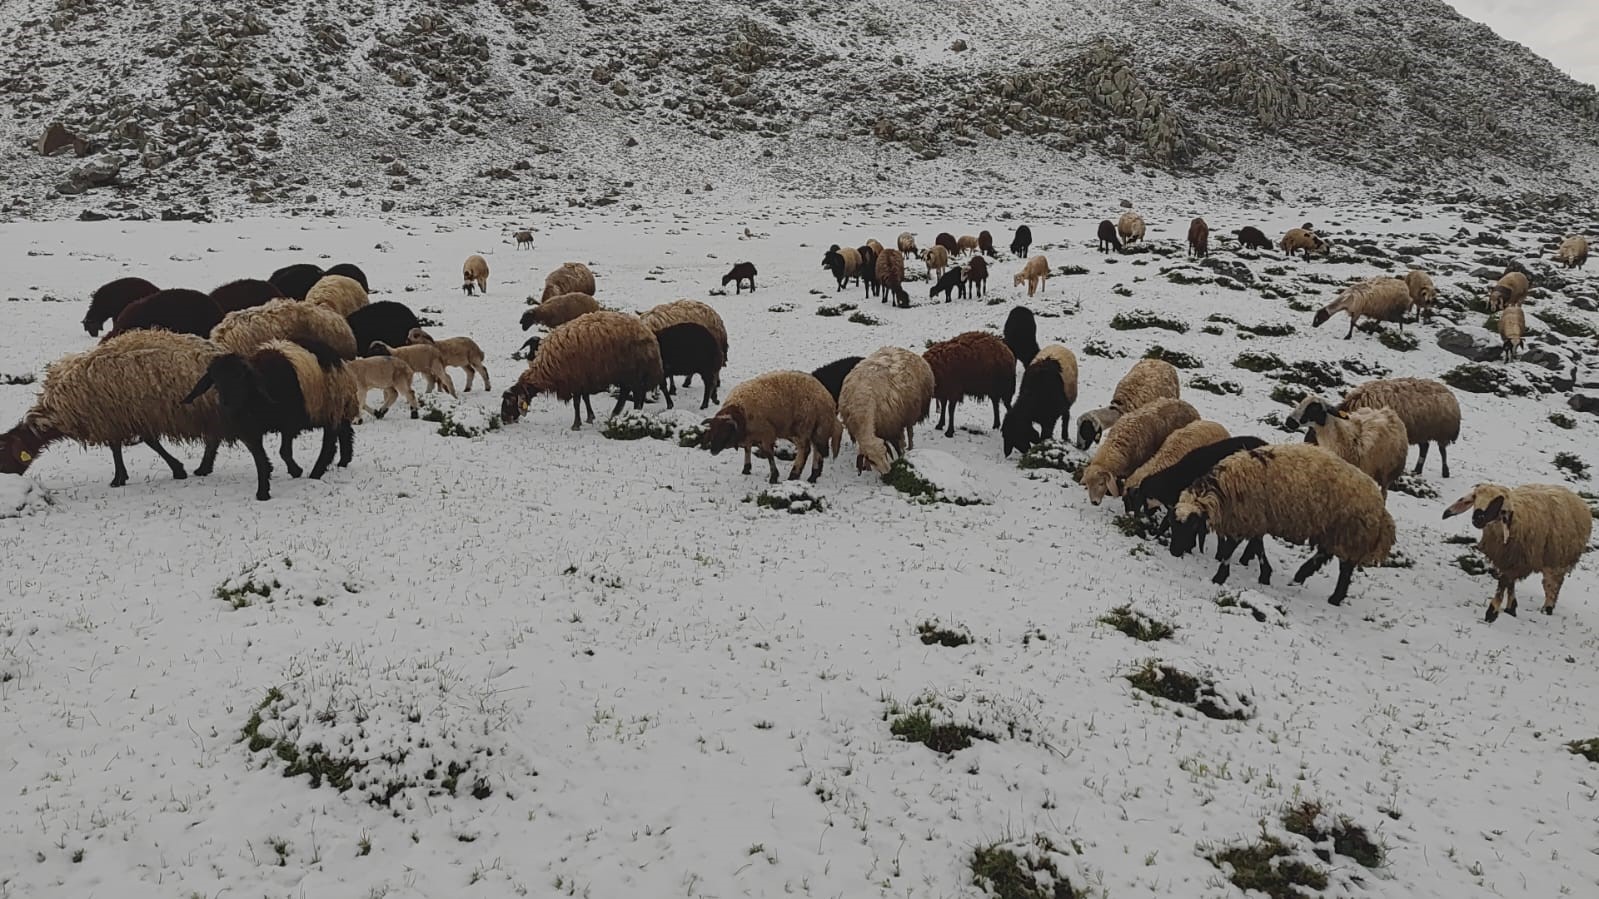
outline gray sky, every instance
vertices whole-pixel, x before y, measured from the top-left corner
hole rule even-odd
[[[1594,0],[1545,0],[1538,2],[1523,0],[1447,0],[1463,14],[1488,25],[1503,37],[1522,44],[1578,79],[1599,86],[1599,3]]]

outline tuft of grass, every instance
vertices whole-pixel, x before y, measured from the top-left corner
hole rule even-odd
[[[841,303],[834,305],[822,305],[817,308],[816,315],[824,317],[838,317],[857,309],[857,305],[850,303]]]
[[[1126,677],[1133,687],[1148,694],[1191,707],[1208,717],[1220,720],[1247,720],[1249,713],[1244,709],[1228,709],[1222,704],[1213,682],[1192,675],[1154,659],[1149,659]]]
[[[1179,369],[1196,369],[1205,367],[1203,361],[1189,354],[1179,351],[1169,350],[1159,345],[1153,345],[1143,356],[1147,359],[1156,359],[1164,361]]]
[[[1572,477],[1579,480],[1588,480],[1589,465],[1575,454],[1568,452],[1561,452],[1555,456],[1553,463],[1556,467],[1566,472]]]
[[[1185,333],[1190,329],[1187,324],[1179,320],[1164,317],[1154,312],[1143,310],[1137,310],[1130,312],[1118,312],[1109,323],[1111,328],[1117,330],[1163,329],[1177,333]]]
[[[1235,382],[1225,380],[1217,381],[1206,375],[1194,375],[1190,380],[1189,385],[1192,389],[1200,390],[1218,395],[1241,395],[1244,389]]]
[[[1549,415],[1548,421],[1558,427],[1567,430],[1576,429],[1577,423],[1572,417],[1561,412],[1556,412]]]
[[[1085,343],[1082,351],[1086,355],[1104,358],[1123,358],[1126,354],[1112,347],[1102,339],[1094,338]]]
[[[756,495],[752,498],[756,507],[787,511],[791,514],[803,514],[814,512],[825,511],[826,504],[823,498],[811,492],[809,485],[796,486],[800,482],[787,482],[780,486],[775,486]]]
[[[1056,267],[1055,274],[1066,276],[1086,275],[1090,271],[1085,267],[1073,264],[1069,264]]]
[[[1344,386],[1346,382],[1339,367],[1331,363],[1300,360],[1287,365],[1277,376],[1282,381],[1301,385],[1314,390],[1328,390]]]
[[[606,421],[601,430],[601,435],[609,439],[628,441],[642,439],[671,440],[677,436],[674,426],[637,411],[630,410]]]
[[[19,386],[30,385],[36,382],[36,376],[30,373],[25,373],[18,375],[0,375],[0,385],[13,386]]]
[[[1328,887],[1328,873],[1317,866],[1294,858],[1292,851],[1276,838],[1265,836],[1256,842],[1228,847],[1211,854],[1208,859],[1221,870],[1228,872],[1228,879],[1243,892],[1257,891],[1273,899],[1304,899],[1306,891],[1319,891]]]
[[[1123,513],[1115,516],[1112,520],[1113,525],[1123,536],[1146,540],[1151,536],[1150,530],[1155,523],[1143,515]]]
[[[1235,367],[1258,373],[1280,370],[1285,366],[1284,361],[1278,356],[1272,353],[1259,353],[1245,352],[1236,357],[1232,364]]]
[[[1273,401],[1292,407],[1297,405],[1306,395],[1304,390],[1286,385],[1280,384],[1274,386],[1269,395]]]
[[[1201,333],[1212,335],[1221,335],[1225,333],[1225,331],[1221,326],[1208,324],[1200,328]]]
[[[259,598],[265,600],[271,597],[272,591],[281,587],[281,583],[275,579],[259,581],[250,576],[241,584],[224,583],[215,589],[214,594],[216,598],[230,604],[233,609],[237,610],[249,607]]]
[[[1478,576],[1489,574],[1490,566],[1480,554],[1474,552],[1460,555],[1455,560],[1456,566],[1469,575]]]
[[[1075,472],[1080,469],[1081,463],[1072,457],[1069,446],[1051,439],[1047,439],[1034,444],[1018,461],[1018,467],[1022,469],[1049,469]]]
[[[1057,868],[1052,856],[1061,853],[1046,836],[1034,836],[1032,850],[1019,853],[1009,844],[997,843],[976,847],[969,864],[973,876],[973,884],[984,889],[996,899],[1077,899],[1080,895]]]
[[[1501,367],[1480,363],[1464,363],[1442,374],[1439,378],[1451,386],[1470,393],[1485,394],[1525,396],[1532,392],[1528,387],[1512,380]]]
[[[935,619],[920,623],[917,627],[917,632],[921,641],[925,645],[931,645],[935,644],[951,648],[967,645],[972,642],[970,636],[962,630],[955,630],[941,626]]]
[[[684,427],[678,431],[677,442],[680,447],[689,448],[697,448],[705,430],[703,426],[698,424],[692,424]]]
[[[923,477],[902,457],[893,461],[887,474],[882,477],[883,482],[918,502],[925,503],[949,503],[960,506],[981,504],[976,501],[962,497],[950,497],[934,484]]]
[[[1211,283],[1215,277],[1192,269],[1174,269],[1165,273],[1168,280],[1175,284],[1182,285],[1198,285]]]
[[[1293,325],[1284,323],[1259,323],[1254,325],[1237,324],[1237,329],[1241,332],[1263,337],[1283,337],[1293,335],[1297,331]]]
[[[1578,755],[1593,763],[1599,764],[1599,738],[1591,738],[1589,739],[1572,741],[1566,744],[1568,751],[1573,754]]]
[[[890,724],[890,733],[906,742],[920,743],[941,754],[949,754],[970,747],[975,740],[995,741],[993,736],[973,727],[946,722],[935,723],[929,711],[924,708],[895,717]]]
[[[1168,623],[1149,618],[1142,614],[1133,611],[1129,605],[1121,605],[1097,620],[1136,640],[1144,642],[1153,642],[1170,638],[1176,629]]]
[[[1395,329],[1385,329],[1378,332],[1378,341],[1388,348],[1400,352],[1407,352],[1417,350],[1420,344],[1419,339],[1412,333],[1399,331]]]
[[[1368,830],[1348,817],[1342,815],[1329,819],[1324,818],[1325,810],[1321,803],[1309,799],[1285,808],[1281,816],[1282,824],[1290,832],[1306,838],[1319,846],[1312,851],[1324,862],[1331,863],[1333,853],[1352,859],[1367,869],[1382,866],[1384,850],[1371,836]],[[1327,819],[1331,825],[1324,829],[1321,824]],[[1330,851],[1325,845],[1331,842]]]
[[[854,323],[872,326],[882,325],[882,321],[876,317],[864,312],[857,311],[851,313],[847,320]]]
[[[1416,476],[1405,472],[1395,479],[1390,485],[1390,490],[1412,496],[1421,499],[1438,499],[1440,495],[1436,487]]]
[[[500,430],[503,421],[497,413],[490,416],[483,427],[468,426],[455,420],[452,413],[438,407],[429,405],[421,415],[422,420],[439,424],[438,435],[447,437],[474,438],[485,433]]]

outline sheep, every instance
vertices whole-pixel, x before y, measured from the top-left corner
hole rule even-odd
[[[892,297],[896,306],[907,309],[910,305],[909,293],[903,289],[905,256],[898,250],[886,249],[876,262],[876,278],[885,301]]]
[[[938,428],[945,428],[947,419],[946,437],[953,437],[956,408],[964,397],[990,400],[993,407],[993,429],[1001,428],[1000,404],[1009,412],[1016,385],[1016,364],[1014,355],[1000,338],[988,332],[968,331],[950,339],[931,344],[922,355],[934,372],[934,396],[939,412]]]
[[[522,330],[526,331],[536,324],[549,328],[557,327],[588,313],[600,310],[601,306],[593,296],[580,293],[568,293],[552,297],[531,307],[524,312],[520,320]]]
[[[841,445],[843,429],[838,419],[833,399],[814,376],[798,371],[775,371],[763,374],[737,385],[715,415],[705,421],[699,445],[715,455],[726,449],[737,446],[744,449],[743,475],[752,473],[751,449],[759,446],[770,467],[769,482],[775,484],[780,480],[776,462],[776,440],[790,440],[797,449],[788,480],[797,480],[809,457],[813,463],[808,482],[816,483],[822,474],[825,456],[837,457]]]
[[[119,313],[105,339],[109,339],[130,331],[158,329],[204,337],[223,319],[222,312],[210,297],[197,291],[185,289],[168,289],[152,294],[130,304]]]
[[[91,302],[82,322],[85,331],[91,336],[98,337],[101,328],[107,321],[112,320],[131,303],[160,291],[158,287],[145,279],[133,277],[115,279],[99,287],[91,295]]]
[[[489,270],[486,260],[480,255],[475,254],[468,257],[463,264],[463,282],[462,289],[467,296],[474,296],[474,287],[486,295]]]
[[[419,326],[407,334],[407,345],[431,345],[439,351],[445,368],[456,367],[463,369],[467,375],[463,392],[471,392],[474,374],[481,379],[484,392],[491,390],[490,379],[484,363],[485,354],[479,345],[470,337],[460,336],[437,340]]]
[[[1005,343],[1011,350],[1017,362],[1025,368],[1030,366],[1039,352],[1036,320],[1031,310],[1024,306],[1015,306],[1009,312],[1002,332]]]
[[[812,374],[828,391],[836,403],[839,397],[844,379],[863,358],[859,356],[851,356],[839,359],[815,369]]]
[[[1125,479],[1121,493],[1126,511],[1130,514],[1146,506],[1143,496],[1143,485],[1151,477],[1170,468],[1194,450],[1228,440],[1231,435],[1225,427],[1217,422],[1201,419],[1189,423],[1171,432],[1162,442],[1154,455],[1140,465]]]
[[[580,430],[585,406],[590,424],[595,420],[589,396],[616,386],[621,387],[612,417],[619,413],[631,395],[637,408],[642,408],[649,390],[662,384],[663,372],[659,344],[654,332],[637,317],[619,312],[601,311],[585,315],[551,331],[514,385],[502,395],[501,420],[513,424],[527,411],[531,398],[542,392],[554,392],[560,402],[572,401],[574,410],[573,430]],[[673,405],[669,394],[664,396],[668,409]]]
[[[1141,511],[1147,514],[1163,508],[1167,513],[1156,533],[1168,532],[1172,523],[1172,512],[1181,493],[1225,458],[1235,453],[1266,445],[1266,441],[1252,436],[1228,438],[1195,448],[1167,467],[1146,474],[1137,488],[1129,488],[1124,494],[1125,511],[1129,514]],[[1263,556],[1263,543],[1250,547]]]
[[[725,364],[727,357],[728,341],[726,328],[719,314],[707,304],[692,300],[685,299],[659,305],[640,315],[640,319],[651,331],[656,332],[675,324],[690,322],[703,326],[716,338],[722,353],[721,363]],[[690,386],[692,379],[692,373],[683,382],[684,387]]]
[[[950,258],[956,258],[959,254],[959,245],[956,238],[948,232],[940,232],[935,239],[935,245],[944,248]]]
[[[369,304],[368,294],[358,281],[350,277],[339,275],[326,275],[311,288],[304,299],[306,303],[327,308],[346,318],[361,308]]]
[[[1593,527],[1592,514],[1582,497],[1559,485],[1524,485],[1512,488],[1490,483],[1478,483],[1469,493],[1443,511],[1444,520],[1471,509],[1473,525],[1481,530],[1478,547],[1490,563],[1497,587],[1485,614],[1485,621],[1493,623],[1501,610],[1514,617],[1517,613],[1516,583],[1534,573],[1541,573],[1545,597],[1542,614],[1552,615],[1564,580],[1586,551]]]
[[[595,297],[597,287],[594,274],[585,264],[577,262],[566,262],[546,275],[540,302],[545,302],[557,296],[570,293],[577,293]]]
[[[1071,409],[1076,400],[1078,391],[1078,374],[1076,357],[1070,350],[1057,344],[1051,344],[1036,353],[1023,374],[1017,399],[1003,420],[1001,428],[1005,457],[1009,456],[1013,449],[1026,454],[1034,444],[1050,437],[1058,420],[1060,424],[1062,442],[1067,439]]]
[[[729,272],[721,278],[721,285],[724,289],[729,282],[735,282],[736,294],[741,294],[745,281],[748,281],[750,291],[755,292],[755,278],[757,271],[752,262],[744,261],[735,264]]]
[[[860,254],[856,249],[833,244],[823,258],[822,267],[829,270],[837,282],[837,289],[840,293],[847,287],[850,278],[858,277],[860,265]]]
[[[391,346],[400,346],[405,344],[412,329],[421,327],[421,321],[409,307],[396,301],[379,301],[360,308],[346,319],[354,337],[358,355],[363,357],[372,355],[371,347],[374,342],[381,341]]]
[[[1049,264],[1046,256],[1029,257],[1021,270],[1016,273],[1013,280],[1013,286],[1020,286],[1024,281],[1027,285],[1029,298],[1035,295],[1035,289],[1042,290],[1047,289],[1047,281],[1050,274]]]
[[[362,269],[351,263],[339,263],[327,269],[324,273],[324,277],[333,276],[340,276],[347,277],[357,282],[365,292],[370,292],[370,286],[366,275]]]
[[[1144,239],[1145,233],[1145,223],[1141,216],[1134,212],[1129,211],[1122,214],[1117,223],[1117,232],[1124,246]]]
[[[865,246],[870,248],[873,256],[880,255],[884,247],[882,243],[874,239],[868,239],[865,244]]]
[[[939,279],[949,266],[950,252],[941,246],[934,246],[926,250],[922,257],[926,265],[929,279]]]
[[[914,235],[910,232],[903,232],[897,238],[896,245],[899,252],[913,257],[919,255],[919,251],[917,247]]]
[[[1191,222],[1188,233],[1189,254],[1197,258],[1208,256],[1208,242],[1210,230],[1208,225],[1202,217],[1196,217]]]
[[[216,344],[195,335],[140,329],[103,342],[84,352],[65,356],[47,367],[42,387],[33,405],[14,428],[0,436],[0,473],[23,475],[48,446],[64,439],[86,446],[109,447],[116,470],[110,487],[122,487],[129,481],[122,448],[139,440],[156,452],[170,468],[174,480],[188,477],[183,465],[165,449],[160,441],[203,442],[206,451],[196,475],[209,475],[225,433],[220,410],[214,398],[185,407],[180,402],[190,383],[204,375],[211,361],[224,353]]]
[[[355,382],[358,396],[365,411],[381,419],[398,397],[403,396],[408,403],[412,419],[419,418],[419,405],[412,386],[414,371],[408,363],[396,356],[371,356],[352,360],[345,365]],[[382,407],[376,410],[366,407],[364,401],[368,391],[378,389],[384,391],[384,401]]]
[[[1420,475],[1427,457],[1429,442],[1437,445],[1442,465],[1442,477],[1449,478],[1447,447],[1458,438],[1461,426],[1461,414],[1458,400],[1448,386],[1436,380],[1411,378],[1396,378],[1366,382],[1347,394],[1339,407],[1339,411],[1350,412],[1366,408],[1391,408],[1405,425],[1408,443],[1420,447],[1420,454],[1411,474]]]
[[[964,235],[958,238],[957,243],[958,251],[955,256],[968,255],[975,253],[979,250],[979,242],[976,236],[968,235]]]
[[[270,340],[282,339],[303,343],[320,343],[328,346],[346,360],[357,356],[355,335],[346,319],[330,309],[285,298],[268,302],[263,305],[229,313],[211,331],[211,338],[232,353],[245,354]]]
[[[969,261],[965,269],[963,277],[964,284],[968,286],[968,291],[975,297],[980,297],[986,294],[986,282],[988,278],[988,269],[987,264],[981,256],[976,256]]]
[[[338,467],[348,467],[353,454],[353,422],[360,412],[356,381],[337,352],[323,344],[272,340],[245,354],[229,353],[213,359],[205,372],[182,402],[191,403],[215,388],[228,433],[247,446],[257,467],[257,501],[270,500],[270,464],[262,441],[266,434],[281,434],[280,455],[291,477],[298,478],[303,472],[292,456],[293,438],[301,432],[321,428],[323,437],[321,450],[309,474],[311,479],[322,478],[338,450]]]
[[[1297,570],[1292,583],[1301,584],[1334,557],[1339,560],[1338,582],[1328,604],[1339,605],[1346,599],[1354,568],[1381,564],[1388,556],[1395,538],[1395,524],[1374,481],[1356,468],[1332,454],[1304,444],[1268,445],[1228,456],[1181,494],[1173,511],[1173,533],[1169,548],[1174,557],[1190,551],[1202,532],[1213,531],[1220,540],[1217,555],[1220,565],[1212,582],[1223,584],[1229,575],[1231,554],[1240,542],[1247,540],[1260,558],[1260,583],[1269,584],[1271,569],[1260,547],[1265,536],[1275,536],[1289,543],[1313,545],[1316,553]]]
[[[659,347],[667,392],[675,393],[671,380],[674,375],[684,375],[690,378],[695,374],[701,375],[704,387],[701,409],[706,409],[711,401],[719,401],[720,372],[724,363],[723,352],[714,334],[703,325],[693,322],[682,322],[655,332]]]
[[[963,270],[957,265],[947,270],[929,290],[929,299],[935,298],[941,291],[944,295],[946,303],[951,302],[951,293],[957,291],[962,299],[966,298],[966,290]]]
[[[1389,277],[1379,277],[1360,281],[1344,289],[1335,300],[1317,311],[1312,320],[1313,328],[1322,325],[1336,312],[1343,311],[1349,316],[1350,324],[1344,339],[1351,339],[1357,324],[1362,317],[1383,321],[1398,322],[1399,330],[1403,330],[1404,315],[1411,303],[1410,288],[1403,279]]]
[[[307,263],[287,266],[274,271],[267,280],[277,286],[284,296],[296,300],[304,300],[310,289],[326,274],[319,266]]]
[[[928,418],[935,383],[933,371],[924,358],[916,353],[896,347],[882,347],[859,362],[843,380],[838,403],[840,418],[857,446],[856,473],[869,469],[880,475],[887,474],[890,466],[890,451],[900,456],[914,447],[914,426]]]
[[[864,298],[868,298],[881,293],[881,288],[876,278],[876,261],[881,252],[870,245],[875,242],[870,241],[865,245],[859,247],[857,251],[861,257],[860,278],[864,292]]]
[[[1013,254],[1022,258],[1027,258],[1032,241],[1032,234],[1029,226],[1024,224],[1016,227],[1010,249]]]
[[[1083,471],[1081,482],[1088,492],[1091,504],[1098,506],[1106,496],[1121,496],[1125,479],[1156,454],[1167,437],[1176,430],[1200,418],[1193,406],[1181,400],[1162,398],[1123,415],[1106,433],[1103,443]]]
[[[1373,478],[1386,500],[1389,485],[1404,471],[1408,450],[1408,439],[1403,420],[1391,409],[1365,408],[1347,412],[1340,411],[1321,397],[1306,396],[1285,419],[1285,427],[1295,430],[1308,424],[1315,437],[1315,445],[1340,457]]]
[[[1253,226],[1245,226],[1237,232],[1237,240],[1241,248],[1247,249],[1264,250],[1272,249],[1272,243],[1260,229]]]
[[[1168,362],[1155,359],[1144,359],[1136,363],[1118,383],[1109,406],[1089,411],[1078,419],[1076,445],[1081,450],[1086,450],[1124,415],[1161,398],[1180,398],[1180,388],[1175,368]]]
[[[1523,301],[1530,289],[1530,282],[1524,273],[1517,271],[1509,271],[1488,288],[1487,305],[1491,311],[1497,311],[1512,303],[1519,303]]]
[[[1436,300],[1437,292],[1433,281],[1428,273],[1419,269],[1409,269],[1403,279],[1407,285],[1412,304],[1417,310],[1417,322],[1421,321],[1423,316],[1430,319],[1432,315],[1432,308]]]
[[[283,297],[282,293],[272,282],[256,279],[239,279],[215,288],[209,296],[223,314],[257,306]]]
[[[429,392],[442,388],[449,396],[457,397],[458,393],[446,369],[443,354],[437,347],[426,343],[392,345],[381,340],[370,343],[370,355],[374,357],[396,357],[405,362],[414,372],[422,375]]]
[[[980,253],[991,258],[997,258],[997,254],[994,248],[992,234],[987,230],[982,230],[977,236],[977,247]]]
[[[1279,248],[1288,256],[1293,257],[1297,251],[1308,261],[1312,251],[1325,255],[1328,249],[1327,243],[1310,229],[1306,228],[1296,228],[1288,230],[1279,243]]]
[[[1101,253],[1106,253],[1113,249],[1118,253],[1123,252],[1123,245],[1118,235],[1116,225],[1108,220],[1103,220],[1098,224],[1097,233],[1098,248]]]
[[[1526,328],[1523,307],[1519,304],[1511,304],[1502,310],[1499,315],[1498,328],[1503,342],[1502,351],[1503,361],[1507,363],[1516,360],[1521,348]]]
[[[1560,244],[1554,258],[1559,263],[1565,268],[1569,269],[1573,268],[1580,269],[1584,268],[1588,253],[1589,245],[1586,237],[1582,235],[1569,235]]]
[[[513,237],[517,249],[519,250],[532,248],[534,241],[534,237],[532,232],[528,230],[521,230],[514,233]]]

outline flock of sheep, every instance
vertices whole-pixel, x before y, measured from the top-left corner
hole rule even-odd
[[[380,415],[402,396],[418,417],[413,378],[455,396],[452,366],[491,389],[482,349],[469,337],[435,339],[403,303],[369,300],[366,275],[354,265],[297,265],[201,293],[124,277],[95,290],[82,326],[93,336],[110,320],[113,328],[95,348],[53,362],[35,404],[0,440],[0,472],[22,474],[45,448],[62,439],[111,449],[115,487],[127,482],[123,447],[143,442],[181,479],[188,473],[161,441],[198,442],[205,448],[196,475],[208,475],[222,443],[242,442],[255,460],[260,501],[270,498],[266,437],[277,434],[286,470],[299,477],[292,441],[301,432],[322,432],[312,479],[352,459],[353,428],[370,390],[384,392]],[[1006,457],[1049,439],[1058,422],[1062,443],[1071,438],[1071,412],[1078,394],[1077,357],[1063,345],[1038,346],[1033,313],[1021,305],[1011,310],[1001,335],[970,330],[916,352],[887,345],[864,357],[845,357],[811,372],[776,370],[745,380],[719,399],[729,342],[723,319],[706,303],[679,299],[634,316],[600,307],[593,271],[573,261],[548,274],[541,298],[522,315],[521,327],[548,329],[527,341],[528,366],[501,398],[501,418],[515,423],[541,392],[573,405],[573,430],[594,419],[591,395],[616,389],[615,416],[630,399],[641,409],[656,388],[670,409],[678,376],[703,381],[702,410],[719,401],[698,442],[713,454],[740,447],[746,476],[757,449],[778,482],[778,440],[797,449],[788,479],[799,479],[808,462],[813,483],[848,434],[856,447],[856,470],[887,474],[937,404],[939,428],[952,437],[957,407],[966,398],[989,401]],[[1271,581],[1264,537],[1310,546],[1314,553],[1294,574],[1298,584],[1336,558],[1340,571],[1329,603],[1342,603],[1355,568],[1382,564],[1396,540],[1386,504],[1389,486],[1404,470],[1410,445],[1419,446],[1418,474],[1433,444],[1448,478],[1447,447],[1460,436],[1461,408],[1449,388],[1436,380],[1400,378],[1367,382],[1337,402],[1306,396],[1286,423],[1308,429],[1304,443],[1272,445],[1257,437],[1235,436],[1182,399],[1176,370],[1168,362],[1144,358],[1118,382],[1110,405],[1079,416],[1074,441],[1084,452],[1099,444],[1079,476],[1092,504],[1120,496],[1128,514],[1159,518],[1173,555],[1186,554],[1215,533],[1221,584],[1241,543],[1240,565],[1258,560],[1260,584]],[[1535,572],[1543,574],[1546,613],[1552,613],[1563,581],[1587,547],[1593,523],[1586,502],[1563,486],[1479,484],[1444,512],[1445,518],[1469,510],[1498,583],[1486,619],[1516,612],[1515,584]],[[922,259],[936,295],[982,295],[996,250],[988,230],[970,238],[941,234],[925,252],[904,232],[890,249],[872,239],[855,248],[832,245],[822,259],[841,291],[855,278],[869,295],[909,306],[903,278],[906,257]],[[1401,278],[1375,278],[1352,285],[1314,317],[1317,326],[1341,310],[1355,323],[1363,317],[1400,322],[1411,307],[1426,315],[1437,293],[1424,271]],[[1490,305],[1499,311],[1508,356],[1520,342],[1526,277],[1512,271],[1489,289]],[[1047,282],[1050,268],[1023,224],[1010,245],[1030,297]],[[1101,247],[1118,250],[1145,237],[1143,218],[1131,212],[1098,227]],[[1326,252],[1327,243],[1308,225],[1289,231],[1277,245],[1286,254]],[[476,254],[463,263],[463,291],[488,292],[488,264]],[[1556,257],[1569,267],[1585,263],[1586,240],[1566,239]],[[1194,218],[1187,235],[1191,254],[1209,253],[1209,226]],[[741,261],[721,281],[754,290],[755,267]],[[1243,247],[1271,247],[1258,228],[1237,233]],[[532,245],[530,232],[516,233],[517,247]]]

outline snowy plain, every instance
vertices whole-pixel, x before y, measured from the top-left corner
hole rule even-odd
[[[826,508],[799,516],[745,502],[765,480],[739,474],[739,457],[568,430],[570,408],[540,397],[522,422],[466,440],[397,413],[357,427],[355,464],[312,483],[275,472],[272,501],[257,504],[249,455],[226,448],[212,477],[174,482],[152,453],[129,450],[130,484],[111,490],[108,453],[55,446],[29,472],[51,502],[31,501],[8,477],[0,512],[0,864],[0,897],[981,896],[968,864],[976,846],[1042,834],[1069,851],[1065,873],[1086,896],[1228,897],[1242,895],[1205,856],[1219,845],[1277,833],[1284,805],[1311,798],[1371,829],[1387,850],[1375,871],[1334,856],[1328,897],[1590,896],[1599,894],[1599,768],[1564,747],[1599,734],[1599,578],[1592,555],[1569,579],[1554,616],[1537,616],[1538,583],[1523,584],[1523,617],[1481,622],[1492,582],[1458,568],[1465,519],[1438,520],[1442,507],[1481,480],[1564,482],[1552,458],[1568,451],[1599,467],[1592,416],[1566,431],[1547,422],[1564,400],[1460,394],[1466,426],[1444,481],[1433,456],[1423,477],[1440,497],[1390,496],[1406,567],[1360,572],[1344,607],[1329,607],[1330,569],[1302,587],[1262,587],[1240,566],[1224,592],[1259,609],[1218,605],[1212,564],[1121,533],[1063,471],[1023,470],[1004,456],[983,404],[963,403],[955,439],[919,428],[917,444],[958,458],[986,504],[918,504],[852,467],[849,443],[815,488]],[[771,210],[620,209],[509,220],[250,219],[219,223],[19,223],[0,225],[1,375],[40,375],[49,361],[92,344],[78,323],[92,288],[123,274],[203,289],[300,261],[359,263],[380,299],[396,299],[485,346],[495,390],[464,395],[457,418],[486,420],[520,370],[518,317],[548,269],[572,259],[595,269],[601,303],[631,311],[685,296],[715,305],[731,333],[724,390],[751,375],[998,327],[1017,300],[1039,312],[1040,343],[1062,342],[1079,354],[1080,412],[1107,403],[1116,380],[1152,343],[1200,357],[1206,367],[1183,373],[1185,399],[1238,434],[1298,440],[1265,424],[1271,381],[1228,364],[1245,349],[1325,362],[1355,358],[1402,375],[1435,376],[1458,363],[1419,325],[1420,349],[1399,353],[1336,320],[1318,331],[1281,299],[1160,277],[1182,254],[1105,256],[1092,248],[1093,223],[1120,210],[1034,205],[1007,222],[988,203],[962,208],[910,202],[794,205]],[[991,229],[1001,248],[1024,219],[1053,266],[1083,266],[1030,300],[1009,280],[1018,262],[995,263],[989,298],[930,304],[917,281],[910,310],[836,291],[818,262],[829,243]],[[387,806],[280,773],[273,751],[252,752],[240,733],[272,690],[310,735],[337,741],[352,709],[365,757],[422,747],[469,760],[487,795],[437,795],[419,770]],[[1362,207],[1203,210],[1217,235],[1254,223],[1274,235],[1307,219],[1393,243],[1456,232],[1457,213]],[[1210,676],[1253,708],[1249,721],[1216,721],[1134,690],[1124,677],[1149,657]],[[890,735],[890,713],[917,703],[998,736],[947,756]],[[1374,275],[1360,265],[1288,262],[1269,252],[1243,261],[1319,307],[1334,291],[1302,278]],[[1171,639],[1140,644],[1097,620],[1124,604],[1177,627]],[[1427,260],[1445,293],[1478,292],[1467,247]],[[1171,246],[1197,208],[1140,202],[1154,243]],[[1109,329],[1113,315],[1141,308],[1185,321],[1188,332]],[[1210,314],[1296,327],[1286,338],[1201,330]],[[476,251],[492,266],[487,297],[460,295],[459,262]],[[735,260],[761,270],[755,294],[709,295]],[[30,405],[38,384],[0,385],[0,426],[9,427]],[[967,646],[924,645],[925,621],[969,633]],[[1198,373],[1239,383],[1241,395],[1212,395],[1188,387]],[[879,326],[814,313],[837,302],[857,303]],[[699,421],[698,387],[678,392],[677,422]],[[269,582],[271,594],[230,602],[242,584]],[[516,252],[508,234],[535,227],[535,249]],[[1270,544],[1279,573],[1302,552]],[[1508,234],[1529,255],[1547,235]],[[1085,355],[1090,340],[1126,356]]]

